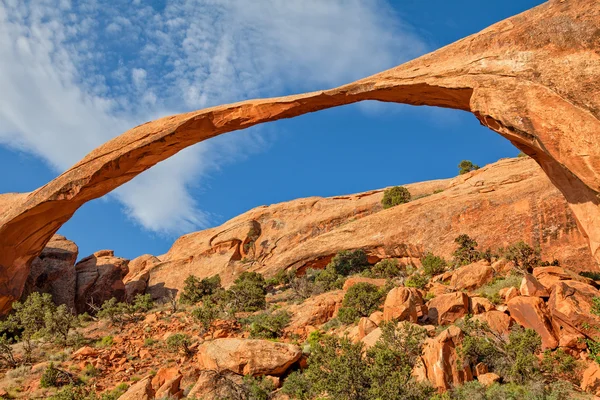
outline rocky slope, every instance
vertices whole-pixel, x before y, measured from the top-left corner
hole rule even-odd
[[[203,278],[219,273],[226,286],[242,271],[257,271],[268,277],[287,269],[323,268],[338,251],[362,248],[367,252],[372,263],[385,258],[399,258],[406,264],[419,265],[419,259],[428,251],[449,258],[455,247],[454,239],[463,232],[476,239],[482,248],[498,249],[521,240],[541,249],[543,258],[549,260],[556,259],[572,270],[599,270],[574,216],[562,195],[551,183],[536,163],[528,158],[502,160],[476,171],[455,178],[407,185],[415,199],[409,203],[384,210],[381,205],[383,190],[329,198],[309,198],[255,208],[215,228],[189,234],[178,239],[167,253],[157,257],[145,256],[132,260],[125,281],[140,290],[147,281],[147,291],[159,299],[168,290],[181,290],[185,279],[191,274]]]
[[[407,185],[414,198],[412,202],[384,210],[381,205],[383,190],[326,198],[314,197],[255,208],[215,228],[188,234],[178,239],[165,255],[144,255],[130,261],[116,256],[109,250],[99,251],[75,264],[77,245],[57,235],[34,263],[26,288],[27,294],[34,290],[52,293],[59,303],[68,305],[82,312],[89,309],[89,302],[98,305],[112,297],[122,300],[129,299],[140,293],[150,293],[156,299],[180,292],[188,275],[204,278],[219,274],[226,287],[242,272],[254,270],[270,278],[283,270],[293,270],[300,274],[307,268],[323,268],[338,251],[360,249],[366,250],[372,265],[381,259],[395,258],[405,265],[419,265],[424,253],[431,252],[449,259],[456,246],[453,240],[463,232],[477,240],[481,248],[495,250],[523,240],[534,247],[540,247],[543,260],[558,260],[562,266],[574,271],[598,271],[598,266],[566,201],[534,161],[525,157],[499,161],[467,174],[451,178]]]
[[[30,193],[0,196],[0,312],[10,310],[10,303],[21,296],[32,263],[55,233],[82,204],[105,194],[161,161],[191,145],[224,133],[249,127],[257,124],[360,101],[373,100],[453,108],[472,112],[482,124],[504,136],[537,161],[566,198],[588,240],[593,255],[599,259],[600,237],[598,195],[600,188],[600,143],[597,139],[600,131],[600,59],[598,55],[600,15],[596,0],[552,0],[526,12],[496,24],[482,31],[408,63],[335,89],[292,96],[261,100],[252,100],[169,117],[141,125],[99,147],[70,169],[46,185]]]

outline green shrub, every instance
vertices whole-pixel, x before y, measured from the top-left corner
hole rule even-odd
[[[583,372],[581,363],[572,356],[568,354],[562,349],[558,348],[556,351],[546,350],[543,354],[541,365],[542,372],[548,377],[548,380],[559,380],[568,381],[579,387],[581,378]]]
[[[412,369],[419,360],[423,340],[427,337],[424,329],[412,324],[401,324],[397,327],[394,323],[384,324],[382,326],[382,336],[377,344],[365,353],[362,343],[352,343],[349,339],[325,335],[320,336],[311,342],[311,350],[308,360],[308,367],[303,373],[297,372],[290,374],[284,382],[282,391],[293,398],[300,399],[309,399],[326,397],[333,399],[386,399],[395,400],[406,399],[410,400],[427,399],[433,392],[431,387],[415,382],[411,375]]]
[[[279,270],[275,276],[267,280],[267,284],[270,286],[287,285],[291,283],[296,276],[296,271],[290,270]]]
[[[369,265],[366,253],[361,248],[353,251],[348,250],[340,251],[333,257],[328,266],[332,266],[337,274],[344,276],[348,276],[352,274],[359,273],[368,268]]]
[[[427,253],[421,260],[422,266],[423,266],[423,270],[425,274],[431,277],[444,273],[446,270],[447,265],[446,261],[442,258],[438,256],[436,256],[431,253]]]
[[[348,307],[343,307],[338,310],[337,320],[338,319],[340,323],[347,324],[352,324],[356,322],[361,316],[359,312],[356,309]]]
[[[117,299],[113,297],[103,303],[100,309],[97,314],[98,318],[105,319],[109,319],[112,324],[120,323],[123,321],[123,317],[124,311],[121,303],[119,303]]]
[[[66,343],[70,331],[79,325],[79,320],[71,311],[67,309],[66,305],[61,305],[52,310],[47,310],[45,314],[45,330],[47,335],[60,343]]]
[[[251,339],[252,338],[273,339],[281,337],[283,333],[283,329],[289,324],[291,315],[286,311],[282,311],[275,313],[263,313],[251,316],[241,321],[245,324],[248,325]]]
[[[179,333],[171,335],[167,338],[166,343],[168,349],[173,352],[183,352],[186,356],[192,354],[192,350],[190,348],[191,344],[191,340],[188,335]]]
[[[370,367],[368,373],[370,384],[368,399],[410,399],[414,400],[428,398],[433,394],[434,390],[428,384],[415,382],[411,373],[419,362],[423,343],[427,337],[426,330],[417,325],[406,322],[398,324],[391,322],[385,322],[380,325],[382,332],[381,338],[375,345],[367,351],[367,359]]]
[[[144,313],[150,311],[154,306],[154,302],[152,298],[151,294],[138,294],[134,297],[132,305],[134,312]]]
[[[307,400],[311,399],[311,395],[312,391],[311,384],[307,378],[306,375],[298,371],[294,371],[288,375],[283,384],[281,391],[285,394],[289,396],[293,399]]]
[[[235,281],[234,283],[227,292],[228,296],[231,300],[233,310],[240,311],[252,312],[265,309],[266,305],[266,282],[264,278],[261,274],[254,272],[243,272]]]
[[[508,338],[493,332],[486,324],[466,318],[463,322],[462,328],[465,333],[462,347],[460,351],[464,361],[472,365],[482,362],[487,365],[490,370],[502,377],[504,381],[509,382],[524,383],[540,379],[541,373],[539,361],[536,355],[541,351],[541,338],[534,330],[525,329],[518,325],[514,325]]]
[[[600,272],[592,271],[582,271],[584,272],[580,272],[579,275],[593,280],[595,281],[599,281],[600,279]]]
[[[462,160],[458,165],[460,175],[479,169],[480,167],[477,165],[468,160]]]
[[[412,287],[420,289],[424,289],[429,282],[429,277],[418,273],[414,273],[405,280],[404,285],[407,287]]]
[[[184,282],[184,287],[180,297],[180,302],[186,304],[195,304],[202,300],[206,296],[212,296],[217,290],[221,289],[221,280],[219,275],[215,275],[209,278],[200,279],[192,275],[188,276]]]
[[[112,335],[108,335],[103,337],[101,337],[103,338],[96,343],[96,347],[103,348],[107,348],[112,346],[113,344],[113,337]]]
[[[243,399],[254,400],[269,400],[271,397],[271,392],[275,389],[274,385],[272,381],[266,377],[256,377],[249,375],[243,376],[243,391],[244,395]]]
[[[324,270],[318,271],[314,278],[313,294],[323,293],[324,292],[337,289],[342,289],[345,279],[343,275],[337,272],[335,266],[329,263]]]
[[[480,259],[480,252],[476,249],[478,245],[476,241],[465,234],[462,234],[455,238],[455,243],[457,243],[458,247],[453,254],[454,258],[455,264],[459,265],[467,265],[477,261]]]
[[[41,387],[47,388],[48,387],[58,387],[74,383],[75,382],[71,374],[67,372],[55,367],[53,363],[50,363],[48,367],[44,371],[41,378],[40,383]]]
[[[13,339],[8,337],[5,332],[0,338],[0,365],[6,368],[16,368],[17,364],[12,348]]]
[[[385,209],[401,204],[409,202],[411,199],[411,195],[407,188],[400,186],[396,186],[385,190],[382,200],[382,204],[384,209]]]
[[[499,291],[505,288],[514,287],[518,289],[522,281],[523,275],[513,273],[507,277],[503,278],[496,278],[486,285],[480,288],[478,292],[479,295],[486,298],[495,304],[501,304],[503,301],[502,297],[499,295]]]
[[[523,241],[520,241],[511,245],[506,249],[504,255],[506,259],[513,262],[516,266],[520,267],[525,271],[530,270],[539,264],[540,258],[539,257],[540,253],[539,249],[534,249]]]
[[[370,270],[365,271],[369,277],[378,278],[388,279],[392,279],[404,275],[404,271],[399,267],[398,259],[384,259],[375,264]]]
[[[338,317],[342,323],[352,323],[358,317],[364,317],[368,316],[379,308],[383,301],[386,293],[372,284],[364,282],[359,282],[348,289],[345,295],[342,303],[342,307],[339,311]]]
[[[570,400],[576,398],[586,398],[577,396],[578,394],[568,382],[562,381],[557,381],[546,384],[542,381],[534,381],[523,384],[512,383],[504,384],[496,383],[487,388],[475,380],[456,387],[442,395],[435,395],[431,400],[495,400],[499,399],[506,400]]]
[[[201,306],[197,307],[192,311],[192,315],[195,319],[199,321],[203,328],[205,332],[209,331],[213,322],[217,319],[220,313],[218,306],[214,303],[209,298],[205,298]]]

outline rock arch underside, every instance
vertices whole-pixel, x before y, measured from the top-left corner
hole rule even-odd
[[[33,192],[0,195],[0,311],[5,313],[15,299],[20,298],[31,264],[54,234],[83,204],[108,193],[159,162],[194,144],[228,132],[247,128],[257,124],[300,115],[332,107],[368,100],[443,107],[472,112],[482,124],[499,133],[536,161],[565,197],[589,243],[593,256],[600,261],[600,29],[600,6],[596,0],[553,0],[419,58],[391,69],[334,89],[283,97],[245,101],[167,117],[138,126],[102,145],[61,175]]]

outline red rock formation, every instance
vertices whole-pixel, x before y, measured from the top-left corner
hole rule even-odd
[[[228,339],[218,339],[204,343],[198,348],[197,359],[199,368],[218,371],[225,370],[238,374],[249,375],[280,375],[286,372],[291,365],[301,358],[301,349],[294,345],[274,342],[266,340],[258,340],[226,338]]]
[[[418,315],[417,308],[419,306],[423,303],[421,296],[416,289],[403,287],[394,287],[387,295],[384,303],[383,314],[383,320],[388,321],[394,320],[401,321],[408,321],[416,323]]]
[[[469,298],[465,293],[459,292],[454,292],[452,293],[444,294],[431,299],[427,304],[428,314],[428,318],[431,323],[441,325],[448,325],[465,316],[469,313]]]
[[[466,232],[477,240],[483,249],[509,245],[523,239],[536,247],[540,245],[544,259],[558,259],[569,268],[594,269],[596,264],[565,200],[531,159],[507,159],[487,166],[470,174],[450,179],[406,185],[415,197],[424,196],[409,203],[383,210],[381,204],[382,190],[342,197],[322,198],[309,198],[255,208],[215,228],[188,234],[178,239],[166,254],[158,257],[160,261],[147,263],[149,292],[159,298],[169,289],[181,289],[186,278],[191,274],[203,278],[219,273],[225,285],[230,284],[238,273],[249,270],[272,276],[282,269],[304,269],[324,266],[340,250],[363,248],[372,258],[398,257],[416,264],[426,251],[430,251],[449,259],[455,249],[454,237]],[[251,231],[256,232],[260,227],[260,234],[246,252],[243,245]],[[482,267],[481,283],[492,277],[489,267]],[[440,286],[442,293],[449,286]],[[442,193],[431,194],[442,188]]]
[[[475,263],[461,267],[453,272],[450,285],[457,290],[474,290],[490,282],[494,276],[494,272],[491,266],[483,260]]]
[[[518,324],[530,329],[535,330],[541,337],[543,349],[553,349],[557,347],[558,343],[551,322],[550,314],[543,300],[538,297],[517,296],[508,302],[508,310],[511,316]]]
[[[536,160],[565,197],[588,238],[593,255],[600,259],[600,209],[597,195],[600,189],[600,97],[600,59],[598,55],[600,15],[596,0],[563,1],[553,0],[521,14],[498,23],[476,34],[405,64],[335,89],[279,98],[246,101],[164,118],[141,125],[99,147],[70,169],[46,185],[30,193],[2,196],[0,202],[0,310],[6,311],[12,301],[20,297],[33,259],[39,254],[55,232],[87,201],[100,197],[166,158],[191,145],[218,135],[262,123],[365,100],[372,100],[444,107],[472,112],[482,124],[499,133]]]
[[[436,337],[425,341],[422,358],[426,377],[432,385],[440,391],[444,391],[453,387],[464,383],[473,379],[472,372],[468,365],[459,364],[459,355],[457,351],[462,344],[464,336],[463,332],[456,326],[451,326]]]
[[[125,287],[123,283],[123,278],[127,273],[128,260],[114,256],[114,252],[110,250],[103,250],[96,252],[90,256],[83,259],[75,265],[77,273],[76,300],[76,308],[78,312],[89,311],[88,304],[100,305],[105,301],[114,297],[119,301],[125,300]]]
[[[60,235],[54,235],[52,239],[48,243],[40,255],[33,261],[29,275],[27,279],[23,293],[23,298],[35,291],[40,292],[50,293],[57,304],[64,304],[70,309],[75,309],[76,273],[75,264],[78,254],[78,246],[73,242]]]

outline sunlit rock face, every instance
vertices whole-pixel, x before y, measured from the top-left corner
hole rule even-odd
[[[536,161],[567,200],[580,227],[587,237],[592,254],[600,260],[600,236],[598,194],[600,187],[600,57],[597,52],[600,47],[600,11],[595,0],[564,1],[554,0],[496,24],[478,33],[408,63],[335,89],[279,98],[246,101],[164,118],[137,127],[99,147],[70,169],[46,185],[30,193],[0,197],[0,311],[7,312],[12,301],[20,297],[32,262],[59,228],[87,201],[102,196],[140,173],[188,146],[224,133],[279,119],[364,100],[373,100],[454,108],[472,112],[484,125],[506,137]]]

